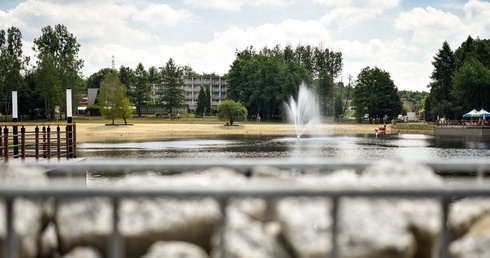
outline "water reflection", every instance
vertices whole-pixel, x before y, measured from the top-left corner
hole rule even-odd
[[[152,159],[171,158],[212,159],[286,157],[313,157],[352,160],[372,160],[384,158],[406,158],[423,160],[434,159],[469,158],[482,158],[490,156],[490,140],[458,138],[443,138],[426,135],[408,134],[404,135],[388,134],[366,134],[362,135],[315,137],[306,137],[298,140],[293,137],[252,136],[231,136],[218,138],[166,141],[115,143],[79,143],[79,156],[94,159],[107,159],[111,158],[126,159]]]

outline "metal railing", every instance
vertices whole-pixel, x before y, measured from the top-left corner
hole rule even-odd
[[[0,159],[6,163],[13,158],[18,158],[23,161],[27,158],[35,158],[35,160],[43,159],[62,158],[76,158],[77,154],[76,131],[76,123],[56,124],[15,123],[0,123]]]
[[[449,232],[448,225],[448,208],[450,203],[454,198],[471,197],[490,197],[490,188],[484,179],[490,171],[490,159],[472,160],[416,161],[429,166],[442,176],[463,174],[474,176],[474,181],[470,184],[466,183],[436,188],[429,188],[425,187],[373,189],[364,187],[327,189],[322,186],[294,184],[284,184],[284,180],[280,182],[269,181],[265,182],[257,181],[253,184],[227,186],[223,185],[203,186],[170,186],[163,188],[144,186],[128,188],[111,186],[97,187],[88,187],[75,183],[72,178],[54,181],[48,184],[31,185],[24,187],[10,183],[6,184],[0,182],[0,198],[6,199],[6,220],[7,238],[4,244],[4,257],[18,258],[16,247],[16,239],[13,226],[13,202],[15,198],[21,197],[41,199],[54,198],[58,200],[72,198],[106,197],[111,199],[113,204],[113,221],[108,253],[111,258],[124,257],[124,243],[118,226],[119,220],[118,210],[121,199],[139,197],[177,197],[181,198],[198,197],[208,197],[215,198],[222,206],[223,215],[222,224],[226,217],[226,205],[231,198],[254,197],[269,199],[284,197],[327,197],[332,199],[333,207],[329,212],[332,217],[332,237],[333,249],[329,257],[337,257],[338,209],[340,197],[366,197],[381,198],[385,197],[420,198],[433,198],[440,201],[443,215],[441,220],[442,232],[440,242],[439,257],[443,258],[448,257]],[[301,173],[317,173],[342,169],[352,169],[360,171],[373,163],[368,161],[342,161],[319,159],[251,159],[213,160],[194,162],[187,159],[170,159],[166,160],[130,160],[86,161],[67,164],[62,162],[30,164],[23,164],[24,168],[38,167],[50,170],[64,171],[67,175],[81,175],[94,170],[107,172],[130,173],[136,171],[186,171],[199,170],[216,167],[222,167],[234,169],[246,175],[257,166],[269,166],[281,169],[294,170]]]

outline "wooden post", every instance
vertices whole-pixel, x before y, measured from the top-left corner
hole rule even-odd
[[[25,134],[26,130],[24,126],[22,126],[21,129],[21,157],[24,162],[25,158],[25,153],[26,149]]]
[[[3,145],[4,147],[3,142],[2,136],[3,138],[1,127],[0,125],[0,157],[3,157]]]
[[[14,119],[14,123],[16,123],[11,127],[13,128],[13,132],[12,137],[13,135],[13,156],[14,158],[18,158],[19,150],[18,145],[19,147],[18,138],[18,132],[17,119]]]
[[[66,150],[66,158],[69,159],[70,157],[70,153],[69,136],[69,129],[67,125],[65,128],[66,147],[65,152]]]
[[[46,126],[43,125],[42,130],[42,144],[43,154],[43,158],[46,158]]]
[[[50,159],[51,157],[51,130],[49,125],[48,124],[47,131],[47,158]]]
[[[37,125],[35,128],[35,159],[38,160],[39,158],[39,128]]]
[[[61,143],[60,131],[60,127],[58,124],[57,129],[57,158],[60,159],[61,157],[61,145],[60,141]]]
[[[8,128],[6,125],[4,128],[4,146],[5,150],[4,155],[4,162],[7,163],[8,161],[9,156],[8,141]]]
[[[72,134],[73,140],[73,158],[77,158],[77,149],[76,132],[76,123],[73,123],[73,130]]]

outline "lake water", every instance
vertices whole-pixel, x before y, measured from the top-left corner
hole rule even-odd
[[[168,158],[211,159],[263,158],[272,157],[276,158],[299,157],[313,157],[348,160],[373,160],[385,158],[405,158],[421,160],[462,159],[472,158],[477,159],[490,157],[490,139],[450,138],[442,138],[429,135],[413,134],[383,134],[377,135],[371,134],[363,135],[340,135],[324,137],[306,137],[298,140],[292,137],[250,136],[232,136],[216,138],[189,139],[143,142],[109,143],[78,143],[78,156],[87,158],[91,160],[104,159],[159,159]]]

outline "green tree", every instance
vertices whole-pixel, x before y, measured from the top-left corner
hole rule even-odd
[[[136,79],[135,76],[135,71],[129,67],[128,67],[121,65],[118,72],[119,78],[121,82],[125,87],[127,91],[127,94],[130,98],[131,100]]]
[[[183,88],[184,84],[183,75],[183,69],[179,66],[175,64],[171,57],[167,62],[165,66],[161,68],[161,81],[163,88],[161,96],[162,96],[161,102],[163,105],[169,112],[170,117],[173,117],[173,113],[174,109],[182,107],[185,103],[185,92]]]
[[[56,103],[63,109],[65,106],[66,97],[65,96],[67,88],[71,88],[74,99],[74,103],[77,103],[84,91],[84,84],[81,78],[81,70],[84,64],[84,61],[78,57],[80,46],[75,36],[67,30],[66,26],[59,24],[54,27],[47,26],[42,29],[42,35],[38,38],[34,39],[33,51],[37,52],[38,66],[42,66],[41,62],[53,59],[55,67],[57,71],[56,75],[60,83],[60,87],[55,89],[60,92],[55,96],[59,95],[63,97],[56,99],[60,103]],[[50,58],[44,58],[45,55],[50,55]],[[52,75],[44,75],[48,77]]]
[[[48,53],[41,56],[42,60],[39,61],[39,64],[35,72],[36,90],[37,95],[43,100],[44,107],[42,108],[45,117],[48,121],[55,116],[55,108],[61,101],[62,96],[61,93],[62,83],[58,75],[58,71],[59,71],[56,67],[56,62],[55,57]]]
[[[340,95],[338,95],[335,99],[335,111],[334,109],[335,114],[335,118],[337,119],[341,119],[343,117],[343,113],[342,100]]]
[[[150,84],[156,84],[160,81],[159,76],[158,70],[155,66],[151,66],[148,71],[149,80]]]
[[[490,99],[487,97],[490,96],[490,69],[486,67],[480,62],[474,58],[471,58],[466,60],[466,61],[460,69],[453,74],[454,91],[453,92],[454,98],[460,99],[467,111],[474,108],[486,108],[490,107]]]
[[[447,109],[447,102],[453,103],[456,102],[452,99],[451,92],[453,89],[452,76],[455,70],[455,59],[454,54],[449,45],[446,41],[444,41],[442,47],[435,56],[432,64],[434,67],[431,77],[432,82],[429,85],[431,98],[430,105],[425,107],[428,114],[428,119],[432,120],[439,115],[452,116],[453,112],[451,109]],[[441,114],[437,114],[443,109],[449,113]],[[436,108],[440,105],[444,106],[444,108]],[[432,110],[433,107],[437,110]]]
[[[112,120],[112,124],[114,124],[115,119],[120,118],[124,119],[125,124],[127,123],[127,119],[131,117],[132,112],[129,99],[126,95],[126,89],[119,79],[118,75],[110,73],[103,80],[101,84],[100,92],[98,96],[98,100],[101,106],[101,111],[103,116],[107,118]],[[131,113],[129,112],[131,109]]]
[[[196,114],[201,114],[202,116],[207,105],[207,98],[206,100],[207,95],[204,89],[204,87],[200,87],[200,89],[197,102],[196,111],[195,109]]]
[[[282,114],[283,102],[288,100],[290,96],[296,96],[301,82],[311,83],[311,78],[308,71],[299,62],[293,61],[287,62],[284,58],[284,56],[277,48],[272,50],[262,50],[259,54],[251,47],[236,53],[236,58],[231,67],[227,75],[227,94],[228,98],[241,103],[246,107],[249,115],[259,114],[263,119],[270,119],[279,118]]]
[[[224,100],[218,107],[218,117],[224,119],[228,121],[229,125],[233,125],[234,121],[238,119],[246,119],[247,117],[247,110],[241,103],[233,101],[234,100]]]
[[[100,88],[101,83],[104,78],[109,74],[111,73],[118,74],[118,71],[114,69],[110,68],[103,68],[99,70],[99,71],[92,74],[86,79],[86,88]]]
[[[23,92],[24,83],[22,74],[26,69],[29,59],[28,57],[23,56],[22,45],[22,32],[17,28],[12,26],[5,32],[4,30],[0,30],[0,105],[4,106],[3,113],[8,114],[10,110],[10,105],[11,93],[13,90],[17,90],[20,96]]]
[[[319,74],[319,77],[317,81],[317,90],[316,90],[318,95],[322,113],[326,115],[327,114],[327,110],[330,104],[333,103],[334,93],[334,83],[333,79],[330,75],[327,70],[321,70]]]
[[[211,113],[211,100],[212,100],[211,98],[210,87],[206,87],[205,92],[205,111],[206,111],[210,113]]]
[[[449,100],[450,98],[450,93],[452,90],[452,84],[451,77],[455,69],[455,61],[454,54],[446,40],[445,42],[444,40],[442,48],[438,52],[434,58],[432,62],[434,69],[431,76],[432,81],[429,86],[431,93],[436,98],[440,99]]]
[[[139,63],[136,68],[134,73],[135,77],[135,83],[134,88],[130,97],[131,102],[135,105],[138,116],[141,117],[141,107],[146,106],[151,99],[151,85],[149,81],[149,75],[142,64],[143,63]]]
[[[389,119],[395,118],[399,114],[401,113],[402,103],[399,98],[397,89],[388,72],[383,71],[376,67],[374,68],[367,67],[362,70],[358,76],[353,93],[352,103],[356,111],[356,116],[361,117],[365,114],[369,114],[370,118],[377,118],[381,121],[385,116]]]

